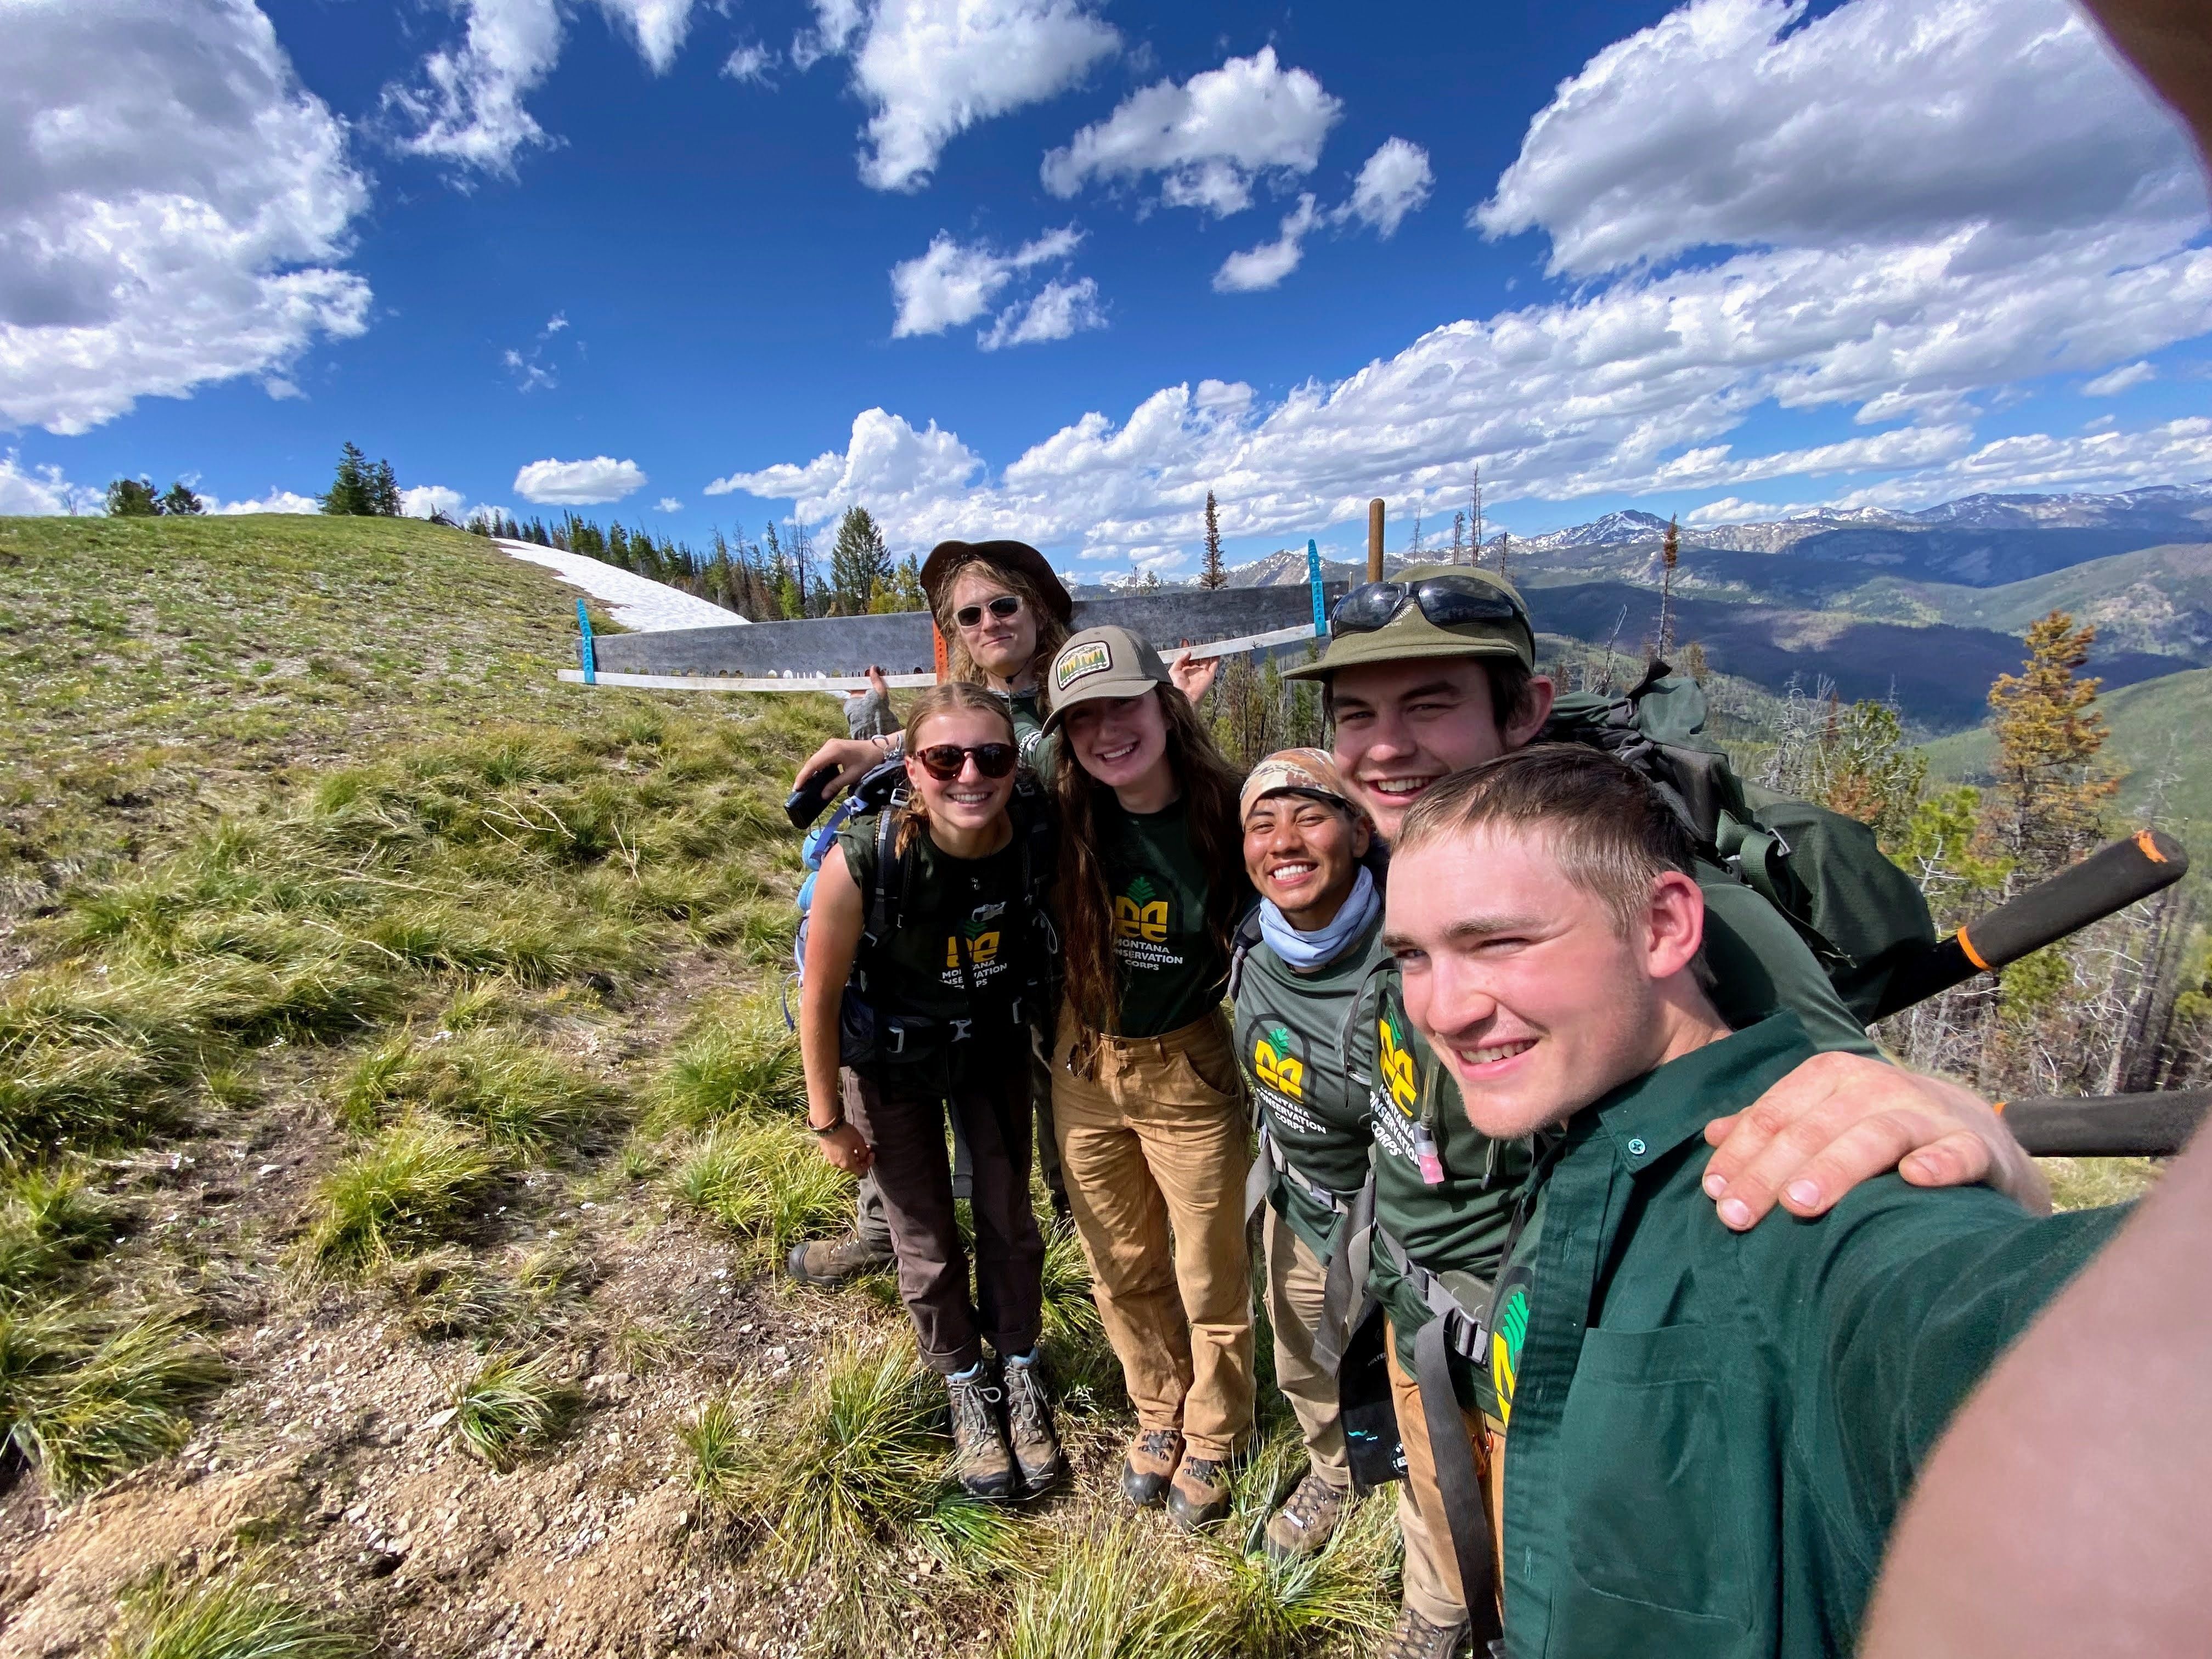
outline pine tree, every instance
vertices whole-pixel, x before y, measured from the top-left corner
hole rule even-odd
[[[170,489],[161,495],[157,505],[160,512],[165,514],[184,516],[204,514],[206,504],[187,486],[179,480],[173,483]]]
[[[2087,852],[2102,832],[2106,804],[2118,787],[2098,760],[2109,732],[2094,705],[2102,681],[2075,673],[2086,662],[2097,630],[2091,625],[2076,629],[2069,614],[2056,610],[2029,627],[2023,640],[2027,651],[2021,674],[1999,676],[1988,695],[1996,744],[1996,785],[1985,799],[1984,827],[1992,842],[2033,879],[2053,872]]]
[[[1886,850],[1904,844],[1921,801],[1928,769],[1927,754],[1905,738],[1900,711],[1892,704],[1865,700],[1845,706],[1831,692],[1826,723],[1812,751],[1807,793],[1810,799],[1873,827]]]
[[[401,497],[395,474],[388,460],[380,460],[369,472],[367,478],[368,512],[376,516],[398,517],[402,513]]]
[[[1465,511],[1455,511],[1453,524],[1451,550],[1451,562],[1456,564],[1462,562],[1465,548],[1467,515]]]
[[[106,492],[106,511],[109,516],[122,517],[156,516],[161,509],[149,480],[119,477],[112,482]]]
[[[1676,519],[1670,516],[1662,549],[1662,599],[1655,655],[1662,659],[1671,653],[1673,633],[1672,590],[1679,558],[1679,533]]]
[[[341,516],[365,516],[374,512],[370,493],[370,469],[362,452],[350,441],[343,442],[332,486],[321,498],[321,510],[325,514]]]
[[[1205,536],[1203,562],[1198,585],[1205,590],[1218,590],[1228,585],[1228,574],[1223,560],[1216,497],[1210,489],[1206,495],[1204,511]]]
[[[866,509],[857,505],[848,507],[841,520],[831,556],[830,589],[842,614],[860,614],[870,609],[878,587],[889,587],[893,565],[882,532]]]

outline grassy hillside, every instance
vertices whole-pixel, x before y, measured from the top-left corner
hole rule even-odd
[[[794,1242],[847,1226],[852,1192],[797,1126],[797,1065],[773,994],[790,944],[797,847],[776,806],[797,758],[839,722],[827,697],[709,698],[563,688],[574,592],[465,537],[400,523],[0,521],[6,579],[15,914],[0,928],[0,1622],[10,1652],[206,1655],[206,1632],[258,1632],[262,1651],[411,1655],[1076,1651],[1311,1654],[1369,1649],[1395,1599],[1388,1497],[1374,1498],[1316,1571],[1271,1574],[1243,1552],[1300,1466],[1278,1401],[1222,1536],[1174,1542],[1158,1516],[1125,1519],[1112,1490],[1127,1416],[1070,1236],[1050,1236],[1045,1346],[1060,1379],[1073,1489],[1012,1515],[966,1503],[943,1480],[942,1397],[921,1370],[887,1278],[836,1296],[801,1291],[767,1271]]]
[[[490,719],[541,719],[556,725],[585,711],[589,694],[556,684],[555,669],[574,660],[574,593],[542,570],[493,553],[479,538],[416,521],[269,515],[239,519],[0,519],[0,727],[10,734],[0,758],[0,879],[18,894],[146,845],[299,772],[362,755],[392,741],[470,731]]]
[[[2128,813],[2153,809],[2155,821],[2181,838],[2198,859],[2212,858],[2212,753],[2208,753],[2203,736],[2212,713],[2212,669],[2200,669],[2126,687],[2101,696],[2098,702],[2112,734],[2105,750],[2124,779],[2117,802]],[[1924,745],[1934,778],[1978,782],[1986,780],[1993,757],[1993,741],[1987,727],[1976,727]]]

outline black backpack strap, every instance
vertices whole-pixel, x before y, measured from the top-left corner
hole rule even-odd
[[[1241,919],[1232,934],[1226,997],[1233,1003],[1238,993],[1244,963],[1250,951],[1262,942],[1264,936],[1259,904],[1254,904]]]
[[[1495,1557],[1486,1486],[1476,1462],[1472,1437],[1451,1380],[1443,1319],[1432,1319],[1421,1327],[1415,1339],[1416,1370],[1424,1419],[1447,1533],[1454,1556],[1477,1655],[1487,1655],[1502,1635],[1495,1579]]]
[[[1371,1166],[1366,1180],[1345,1212],[1325,1271],[1323,1302],[1312,1346],[1314,1361],[1331,1375],[1336,1374],[1352,1337],[1364,1319],[1371,1301],[1367,1291],[1374,1228],[1376,1181]]]

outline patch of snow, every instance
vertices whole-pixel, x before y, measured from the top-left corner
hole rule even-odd
[[[609,604],[617,621],[633,631],[645,632],[704,627],[749,625],[746,618],[668,585],[623,570],[593,558],[521,541],[495,538],[492,544],[513,556],[547,568],[562,580]]]

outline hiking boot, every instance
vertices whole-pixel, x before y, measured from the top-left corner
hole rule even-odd
[[[1470,1625],[1464,1620],[1450,1626],[1438,1626],[1429,1622],[1409,1606],[1404,1606],[1377,1659],[1453,1659],[1466,1651],[1470,1635]]]
[[[1017,1490],[1018,1477],[999,1411],[1005,1396],[993,1369],[981,1362],[966,1372],[946,1377],[951,1409],[951,1426],[954,1446],[953,1474],[970,1497],[994,1500],[1012,1498]]]
[[[785,1263],[788,1275],[801,1284],[817,1287],[831,1287],[857,1277],[886,1269],[894,1265],[895,1257],[888,1246],[880,1247],[856,1235],[836,1240],[814,1240],[793,1248]]]
[[[1264,1553],[1271,1561],[1287,1562],[1314,1554],[1326,1545],[1340,1521],[1350,1499],[1349,1492],[1324,1480],[1318,1474],[1310,1470],[1270,1521],[1265,1532]]]
[[[1139,1506],[1151,1506],[1162,1502],[1182,1458],[1183,1445],[1182,1435],[1172,1428],[1142,1431],[1129,1445],[1121,1478],[1121,1491],[1129,1502]]]
[[[1004,1371],[1008,1441],[1027,1491],[1035,1496],[1064,1478],[1067,1471],[1066,1460],[1058,1442],[1043,1382],[1041,1360],[1033,1352],[1030,1356],[1008,1358]]]
[[[1230,1514],[1231,1496],[1227,1462],[1224,1461],[1184,1455],[1168,1488],[1167,1506],[1171,1519],[1183,1530],[1194,1531],[1223,1520]]]

